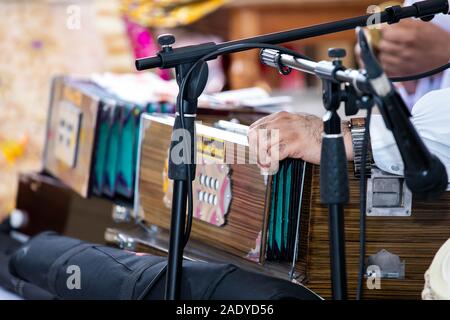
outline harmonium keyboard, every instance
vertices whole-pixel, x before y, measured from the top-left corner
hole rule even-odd
[[[137,103],[124,100],[113,94],[89,80],[66,77],[56,77],[53,81],[52,85],[50,106],[48,114],[45,150],[44,155],[44,170],[59,179],[83,197],[88,197],[92,195],[111,199],[131,205],[134,197],[135,176],[138,146],[138,137],[140,121],[140,115],[145,112],[174,113],[174,105],[166,101],[157,101],[145,103]]]
[[[249,153],[245,126],[234,126],[228,123],[213,127],[197,123],[196,127],[197,137],[196,149],[198,154],[193,192],[194,218],[190,241],[185,251],[186,257],[192,259],[233,262],[246,268],[302,283],[325,298],[331,297],[328,220],[328,209],[320,203],[319,182],[319,167],[296,159],[287,159],[281,162],[277,173],[273,175],[262,175]],[[364,298],[419,298],[424,284],[424,274],[437,250],[450,237],[450,195],[447,191],[439,201],[425,202],[414,199],[404,184],[403,177],[386,175],[375,168],[368,183],[367,246],[366,265],[378,272],[380,281],[379,285],[369,286],[364,279]],[[144,114],[141,118],[134,210],[136,219],[145,223],[147,232],[121,229],[108,229],[105,238],[114,243],[119,239],[127,239],[141,250],[163,254],[167,253],[172,197],[172,182],[168,178],[168,155],[174,118],[170,116]],[[348,278],[350,298],[354,298],[356,290],[359,250],[359,180],[353,176],[353,164],[348,164],[351,198],[345,209],[346,247]]]

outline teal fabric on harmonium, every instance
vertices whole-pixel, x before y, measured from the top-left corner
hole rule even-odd
[[[94,155],[93,172],[91,186],[91,193],[100,197],[106,197],[132,203],[134,197],[135,181],[135,176],[137,164],[137,157],[140,127],[140,118],[143,113],[174,113],[175,107],[173,103],[153,101],[143,105],[121,99],[99,87],[94,84],[87,82],[81,82],[80,90],[85,90],[99,99],[99,113],[97,123],[95,148]]]
[[[280,162],[278,172],[272,176],[272,185],[270,199],[270,203],[267,238],[266,259],[270,261],[290,261],[297,256],[296,251],[299,247],[298,243],[300,240],[300,204],[301,206],[300,192],[303,180],[304,161],[297,159],[286,159]]]
[[[122,110],[121,123],[121,130],[119,146],[120,150],[118,155],[117,168],[117,191],[121,196],[129,197],[133,194],[134,184],[134,175],[136,166],[135,163],[136,159],[135,154],[136,150],[135,146],[139,143],[136,139],[136,133],[139,127],[139,120],[142,113],[143,107],[138,106],[135,106]]]
[[[101,118],[105,120],[100,123],[98,140],[99,144],[106,142],[106,147],[100,147],[99,155],[96,159],[95,167],[99,169],[103,168],[103,173],[98,172],[95,176],[101,179],[96,183],[103,187],[101,193],[111,198],[117,198],[132,201],[134,196],[135,182],[135,176],[137,164],[137,157],[140,127],[140,118],[143,113],[173,113],[175,108],[173,104],[162,102],[152,102],[145,105],[141,105],[135,104],[116,98],[115,106],[109,110],[109,114]]]
[[[119,154],[120,124],[120,106],[118,106],[114,109],[109,126],[107,144],[106,159],[105,163],[104,184],[103,193],[111,197],[114,197],[116,192],[115,193],[117,174],[117,162]]]
[[[141,114],[146,113],[174,113],[176,107],[173,103],[162,101],[148,101],[138,102],[121,99],[125,93],[115,93],[87,78],[76,78],[61,76],[55,78],[52,87],[51,100],[47,132],[61,132],[58,137],[71,136],[77,131],[76,138],[66,139],[75,143],[66,143],[64,148],[54,142],[62,139],[47,138],[45,154],[44,169],[60,178],[70,187],[84,197],[88,197],[93,195],[111,199],[116,202],[129,206],[133,205],[134,197],[135,183]],[[55,144],[60,148],[57,155]],[[67,121],[71,122],[70,126],[66,126]],[[69,119],[58,119],[63,116]]]

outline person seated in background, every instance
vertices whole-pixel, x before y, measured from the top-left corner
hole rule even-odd
[[[278,162],[286,158],[298,158],[314,164],[320,164],[323,123],[319,117],[309,115],[284,112],[279,112],[260,119],[250,126],[248,135],[249,145],[253,152],[258,155],[258,164],[264,172],[275,173],[278,167]],[[413,107],[411,120],[430,152],[434,154],[443,162],[450,178],[450,113],[448,109],[450,105],[450,88],[430,92],[420,99]],[[392,133],[385,126],[381,115],[373,115],[371,120],[370,131],[372,153],[376,165],[383,170],[395,174],[403,175],[403,163]],[[349,161],[354,159],[352,138],[348,122],[343,122],[342,129],[347,158]],[[262,141],[266,135],[259,134],[260,130],[278,130],[277,135],[278,139],[274,139]]]

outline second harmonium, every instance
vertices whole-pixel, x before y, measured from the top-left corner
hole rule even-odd
[[[163,101],[138,101],[125,100],[114,92],[97,84],[89,79],[63,76],[54,78],[52,85],[51,100],[48,114],[46,138],[43,166],[45,171],[58,178],[82,196],[87,197],[93,195],[131,204],[134,197],[135,173],[140,116],[144,112],[173,112],[173,105]]]
[[[302,198],[307,199],[310,188],[301,188],[310,177],[311,167],[302,161],[289,159],[281,162],[277,175],[263,175],[249,152],[246,132],[212,127],[196,123],[196,145],[197,155],[195,179],[193,183],[193,221],[191,238],[244,259],[261,263],[266,260],[279,261],[300,261],[306,257],[306,248],[308,223],[304,216],[308,214],[308,206],[301,207]],[[141,130],[136,199],[134,206],[137,216],[149,224],[166,230],[170,229],[172,192],[172,180],[168,180],[168,160],[174,117],[144,114],[141,119]]]

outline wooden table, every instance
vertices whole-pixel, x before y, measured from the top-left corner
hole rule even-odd
[[[225,10],[228,17],[228,38],[231,40],[249,37],[257,35],[312,25],[366,14],[369,5],[374,4],[374,0],[251,0],[237,0],[231,2],[218,11]],[[232,55],[229,76],[230,85],[233,89],[247,87],[254,85],[262,78],[257,49]],[[300,44],[322,46],[319,51],[320,55],[314,58],[326,58],[326,48],[333,46],[339,46],[347,49],[348,57],[346,63],[352,62],[353,52],[353,45],[355,41],[355,32],[351,30],[319,37],[302,40]]]

